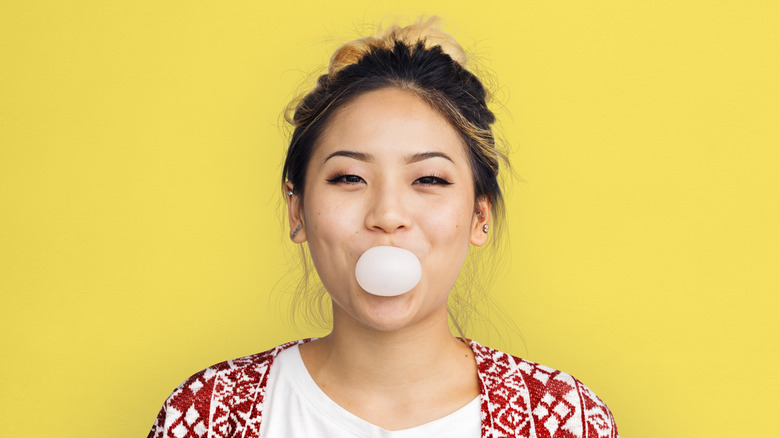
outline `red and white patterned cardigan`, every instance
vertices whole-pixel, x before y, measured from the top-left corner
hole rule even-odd
[[[485,347],[474,341],[468,341],[476,357],[481,391],[482,437],[571,438],[619,438],[614,419],[606,405],[583,384],[568,374]],[[174,390],[163,406],[148,437],[155,438],[259,438],[264,396],[270,368],[276,355],[285,348],[308,341],[302,340],[285,344],[265,352],[220,363],[195,374]]]

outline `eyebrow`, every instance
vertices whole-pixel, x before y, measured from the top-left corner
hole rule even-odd
[[[358,160],[370,163],[374,163],[374,157],[370,154],[360,152],[343,150],[339,150],[328,155],[323,162],[323,164],[333,157],[341,156]],[[443,158],[453,163],[455,162],[447,155],[443,153],[430,151],[432,152],[420,152],[408,155],[405,158],[406,163],[410,164],[433,158]]]
[[[339,150],[328,155],[323,162],[323,164],[332,158],[337,156],[341,156],[358,160],[370,163],[374,162],[373,156],[369,154],[360,152],[343,150]]]
[[[414,163],[428,159],[435,158],[437,157],[446,159],[454,164],[454,161],[447,155],[443,153],[439,152],[421,152],[406,156],[406,163],[409,164]]]

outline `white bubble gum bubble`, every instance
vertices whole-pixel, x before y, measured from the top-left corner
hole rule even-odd
[[[421,265],[417,257],[411,252],[405,249],[391,246],[378,246],[369,249],[360,257],[356,264],[355,275],[359,284],[365,291],[378,296],[396,296],[406,293],[417,285],[421,278]]]

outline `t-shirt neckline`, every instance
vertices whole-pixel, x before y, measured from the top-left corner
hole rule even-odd
[[[479,422],[480,404],[481,395],[478,395],[464,406],[445,416],[421,425],[406,429],[398,430],[387,430],[365,420],[352,413],[335,402],[319,387],[310,374],[302,359],[298,345],[295,345],[281,352],[276,358],[277,362],[283,354],[282,361],[286,363],[280,368],[293,374],[293,381],[307,401],[311,403],[313,407],[323,415],[362,436],[374,436],[398,438],[407,438],[423,436],[433,436],[448,430],[452,430],[452,423],[460,424],[464,427],[468,427],[470,415],[476,415]]]

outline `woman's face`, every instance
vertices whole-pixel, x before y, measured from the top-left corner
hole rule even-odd
[[[318,273],[334,304],[334,321],[338,325],[340,317],[382,331],[396,330],[426,321],[446,318],[447,297],[458,275],[470,244],[483,245],[487,237],[481,227],[488,221],[489,205],[485,200],[475,203],[472,174],[463,143],[457,131],[436,111],[413,93],[393,88],[387,88],[363,94],[336,112],[321,136],[308,164],[303,209],[296,194],[289,199],[291,230],[302,222],[304,227],[292,240],[299,242],[308,241],[311,255]],[[418,285],[408,293],[393,297],[378,297],[365,292],[356,281],[354,271],[357,260],[368,248],[381,245],[402,247],[415,254],[422,264],[422,277]]]

